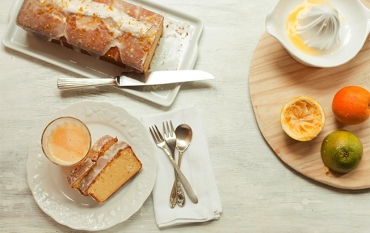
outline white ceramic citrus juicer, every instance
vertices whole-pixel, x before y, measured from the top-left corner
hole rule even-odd
[[[268,13],[265,21],[266,31],[278,40],[293,58],[305,65],[324,68],[338,66],[344,64],[354,58],[363,46],[370,32],[370,10],[359,0],[354,0],[350,1],[342,0],[279,0],[273,9]],[[297,34],[307,42],[309,36],[310,38],[311,46],[316,44],[339,44],[335,46],[322,47],[325,49],[331,47],[327,50],[322,50],[316,54],[312,54],[308,53],[295,44],[289,37],[289,30],[287,22],[293,11],[303,4],[314,5],[320,6],[326,3],[328,9],[310,7],[311,12],[304,12],[304,10],[297,16],[296,16],[301,25],[296,24]],[[328,19],[332,23],[330,27],[337,27],[338,19],[342,25],[338,32],[329,31],[320,31],[320,27],[330,25],[324,23],[323,19]],[[328,38],[327,35],[333,36],[337,32],[341,40],[339,41],[333,37]],[[305,14],[313,18],[306,17],[305,21],[298,19]],[[334,12],[338,12],[336,17]],[[314,20],[318,20],[315,25]],[[318,52],[321,48],[316,48]],[[312,22],[308,22],[311,18]]]

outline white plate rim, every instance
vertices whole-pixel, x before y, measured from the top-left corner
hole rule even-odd
[[[50,54],[48,54],[30,49],[23,45],[18,44],[14,40],[18,30],[21,30],[15,23],[16,16],[22,4],[22,0],[15,0],[11,8],[10,13],[9,21],[3,37],[3,42],[4,46],[14,50],[65,69],[86,77],[95,78],[107,77],[107,76],[104,71],[89,69],[75,63],[71,63],[71,59],[67,60],[69,58],[59,58],[60,55],[55,56],[55,53],[50,59]],[[162,14],[165,16],[165,20],[176,20],[180,22],[185,22],[194,27],[194,31],[191,38],[187,49],[183,58],[178,62],[182,63],[175,69],[184,70],[194,68],[198,55],[198,45],[203,28],[203,21],[195,17],[175,10],[162,5],[144,0],[133,1],[129,0],[127,1]],[[160,93],[156,87],[148,91],[132,88],[123,88],[115,87],[117,89],[135,96],[163,106],[170,106],[176,98],[182,84],[180,84],[161,87],[164,93]],[[47,47],[51,46],[53,50],[57,50],[59,55],[60,53],[67,54],[72,53],[71,57],[77,58],[81,55],[57,45],[46,43]],[[113,65],[102,63],[106,66],[119,70],[119,67]],[[94,60],[85,55],[80,60]],[[91,67],[97,67],[95,63],[91,63]],[[114,75],[109,75],[108,77],[113,77],[119,74],[119,72]],[[150,70],[155,71],[156,69]]]
[[[154,147],[149,138],[149,134],[141,121],[131,115],[124,109],[105,102],[82,101],[71,105],[58,111],[44,123],[45,127],[49,121],[61,116],[74,116],[84,121],[90,129],[96,127],[94,124],[102,125],[120,132],[125,136],[118,136],[118,140],[124,140],[130,144],[143,165],[141,171],[128,183],[124,186],[104,204],[99,205],[89,197],[84,197],[75,190],[69,188],[65,180],[65,184],[55,184],[58,179],[49,177],[57,177],[62,176],[64,180],[63,174],[57,173],[60,168],[52,163],[43,155],[40,141],[43,127],[36,133],[29,144],[29,153],[26,166],[27,174],[27,180],[29,187],[36,202],[43,211],[57,222],[73,229],[94,231],[106,229],[123,222],[129,218],[140,209],[151,193],[155,184],[157,164],[157,159]],[[69,200],[70,196],[80,198],[87,203],[93,203],[93,205],[85,206],[73,200]],[[92,130],[92,137],[98,138],[106,133],[104,132],[97,134],[95,128],[95,134]],[[62,187],[58,190],[55,186]],[[67,186],[68,190],[62,189]]]

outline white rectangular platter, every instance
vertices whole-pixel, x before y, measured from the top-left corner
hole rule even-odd
[[[157,48],[150,67],[150,71],[165,70],[176,70],[193,69],[198,56],[198,42],[202,32],[203,24],[201,20],[191,16],[160,5],[156,3],[143,0],[127,1],[132,3],[161,14],[165,17],[164,22],[164,31]],[[89,78],[114,77],[126,71],[122,68],[63,47],[58,45],[41,40],[30,35],[16,25],[15,20],[23,1],[21,0],[15,0],[10,13],[10,20],[3,38],[3,44],[7,47],[63,68]],[[170,106],[178,94],[181,84],[175,84],[173,85],[164,85],[144,87],[122,88],[117,88],[122,91],[147,100],[163,106]]]

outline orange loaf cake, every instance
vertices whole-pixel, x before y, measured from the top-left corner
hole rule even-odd
[[[142,164],[135,154],[131,147],[125,142],[119,141],[113,143],[109,148],[105,150],[103,155],[99,156],[94,166],[85,173],[79,179],[78,187],[74,187],[82,194],[86,196],[90,196],[99,203],[103,203],[139,172],[142,168]]]
[[[148,69],[158,43],[163,31],[163,16],[138,6],[119,0],[24,0],[16,20],[16,24],[32,35],[57,43],[60,45],[91,56],[144,74]]]

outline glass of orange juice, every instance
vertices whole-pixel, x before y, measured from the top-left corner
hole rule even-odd
[[[64,116],[66,117],[61,117],[54,120],[49,123],[44,130],[42,135],[41,140],[42,149],[46,157],[52,162],[58,165],[65,166],[71,166],[75,165],[79,163],[86,157],[89,152],[91,145],[91,136],[90,132],[88,128],[83,122],[76,118],[68,116]]]

